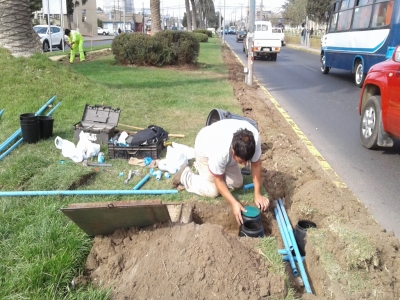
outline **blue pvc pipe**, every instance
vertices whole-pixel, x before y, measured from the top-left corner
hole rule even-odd
[[[13,150],[23,142],[23,138],[20,138],[16,143],[7,149],[4,153],[0,155],[0,161],[2,160]]]
[[[301,276],[307,293],[313,294],[307,277],[307,276],[301,257],[296,241],[294,235],[293,230],[288,217],[282,201],[281,199],[278,199],[278,206],[282,211],[283,216],[288,228],[289,236],[294,247],[294,251],[297,259],[297,261],[300,271]]]
[[[243,186],[243,190],[245,190],[249,189],[254,188],[254,183],[249,183],[251,184],[247,184]]]
[[[286,249],[289,249],[289,245],[288,241],[286,237],[285,228],[284,224],[282,224],[283,221],[281,217],[278,212],[278,208],[274,208],[274,213],[275,211],[276,218],[278,225],[282,238],[284,245]],[[294,276],[298,276],[298,272],[295,264],[294,259],[292,255],[290,250],[286,250],[287,252],[287,254],[292,270]]]
[[[287,255],[288,253],[287,249],[278,249],[278,253],[283,255]]]
[[[150,174],[148,174],[132,189],[135,190],[139,190],[141,186],[149,180],[150,176]]]
[[[286,249],[290,251],[294,250],[294,246],[290,238],[289,234],[287,230],[285,221],[282,213],[277,204],[276,207],[276,215],[277,219],[279,219],[282,226],[283,226],[283,230],[284,236],[287,242],[288,247],[285,247]]]
[[[0,152],[4,150],[8,145],[20,135],[22,131],[20,127],[16,132],[15,132],[0,145]],[[55,94],[51,99],[48,100],[46,104],[41,107],[35,114],[36,115],[38,115],[42,113],[47,107],[49,105],[55,100],[56,96]]]
[[[0,118],[3,114],[5,109],[3,108],[0,112]]]
[[[174,194],[179,192],[176,190],[117,190],[67,190],[63,191],[59,190],[53,191],[10,191],[0,192],[0,197],[11,196],[52,196],[61,195],[65,196],[74,195],[136,195],[151,194],[155,195],[166,194]]]
[[[24,138],[21,138],[13,145],[7,149],[4,153],[0,155],[0,161],[4,159],[7,155],[19,145],[22,143],[23,139]],[[58,106],[60,106],[62,102],[60,102],[45,116],[50,116],[55,110]]]
[[[289,261],[289,256],[286,255],[282,257],[284,261]],[[295,257],[293,258],[296,263],[297,261],[297,257]],[[305,259],[304,255],[302,258],[301,256],[302,261],[306,260]]]

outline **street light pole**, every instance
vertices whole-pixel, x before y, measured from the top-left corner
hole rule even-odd
[[[249,0],[249,14],[248,35],[248,42],[246,46],[249,48],[247,48],[248,56],[248,70],[246,84],[252,87],[253,83],[253,72],[254,68],[253,61],[254,63],[253,44],[254,29],[255,17],[255,0]]]

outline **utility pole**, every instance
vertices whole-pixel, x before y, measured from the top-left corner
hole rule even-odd
[[[241,5],[241,14],[240,25],[241,29],[243,24],[242,23],[243,18],[242,17],[242,8],[243,4],[239,4]]]
[[[225,43],[225,21],[226,23],[225,19],[226,21],[225,6],[225,0],[224,1],[224,13],[223,28],[223,43]]]
[[[248,51],[247,49],[248,55],[248,68],[246,84],[252,87],[253,83],[253,72],[254,68],[253,61],[254,63],[253,44],[254,29],[255,17],[255,0],[249,0],[249,14],[248,43],[247,42]]]

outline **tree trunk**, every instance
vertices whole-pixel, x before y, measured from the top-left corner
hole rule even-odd
[[[186,13],[187,25],[187,29],[190,33],[192,30],[192,26],[190,10],[190,4],[189,0],[185,0]]]
[[[161,24],[160,5],[160,0],[150,0],[151,21],[151,30],[152,34],[153,34],[162,30],[161,28]]]
[[[197,24],[196,9],[195,0],[190,0],[192,8],[192,24],[193,30],[196,30],[197,28]]]
[[[0,0],[0,47],[7,49],[11,52],[12,55],[16,57],[23,56],[27,57],[32,55],[36,52],[41,52],[42,48],[40,42],[40,38],[32,28],[31,19],[30,17],[28,1],[24,0]]]

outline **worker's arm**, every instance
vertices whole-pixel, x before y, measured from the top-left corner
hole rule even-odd
[[[246,211],[242,205],[234,198],[227,186],[224,179],[224,175],[217,175],[213,174],[214,178],[214,182],[220,194],[231,204],[234,216],[239,225],[244,223],[243,222],[242,215],[241,213]]]
[[[254,199],[256,206],[261,209],[259,210],[265,211],[269,206],[269,200],[263,196],[261,194],[261,189],[262,181],[261,183],[262,177],[262,171],[261,162],[259,159],[258,161],[254,163],[252,161],[251,166],[251,173],[254,185]]]

